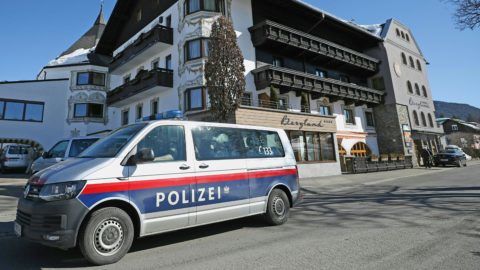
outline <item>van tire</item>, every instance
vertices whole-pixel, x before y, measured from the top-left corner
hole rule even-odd
[[[132,244],[134,237],[134,225],[129,215],[124,211],[118,208],[112,207],[107,207],[95,211],[84,225],[79,234],[79,248],[86,259],[91,263],[95,265],[103,265],[115,263],[125,256]],[[104,236],[97,239],[99,235]],[[112,236],[114,239],[107,239]]]
[[[287,222],[290,208],[290,203],[288,198],[286,194],[283,190],[279,189],[273,189],[268,199],[267,210],[264,216],[267,223],[273,226],[281,225]]]

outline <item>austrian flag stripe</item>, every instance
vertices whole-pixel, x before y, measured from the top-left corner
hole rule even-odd
[[[297,174],[297,169],[283,169],[279,170],[255,171],[247,173],[221,174],[216,175],[194,176],[178,178],[169,178],[163,179],[145,180],[126,182],[118,182],[95,184],[88,184],[82,192],[83,195],[116,192],[131,190],[141,190],[189,185],[194,184],[203,184],[224,182],[244,180],[246,181],[250,178],[259,179],[263,178],[284,176]]]

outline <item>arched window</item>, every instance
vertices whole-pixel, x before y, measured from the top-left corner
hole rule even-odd
[[[422,111],[421,113],[421,116],[422,126],[427,126],[425,115]]]
[[[402,61],[403,64],[406,65],[407,65],[407,59],[405,54],[403,53],[401,53]]]
[[[417,126],[419,126],[419,120],[417,112],[414,110],[413,113],[414,120],[414,124]]]
[[[428,97],[427,91],[425,86],[422,86],[422,90],[423,94],[424,97]]]
[[[405,39],[405,35],[403,31],[401,33],[401,37]]]
[[[400,37],[400,31],[397,27],[396,31],[396,35]]]
[[[423,71],[422,70],[421,62],[417,59],[416,64],[417,64],[417,68],[419,71]]]
[[[431,114],[429,112],[428,117],[428,119],[430,127],[432,127],[433,129],[434,125],[433,119]]]
[[[409,43],[410,39],[410,38],[408,34],[405,34],[407,42],[408,41]]]
[[[409,56],[411,57],[409,57],[410,67],[415,68],[415,65],[413,57]]]
[[[409,93],[413,94],[413,90],[412,85],[410,81],[407,81],[407,85],[408,91]]]
[[[350,152],[351,154],[352,155],[358,157],[366,157],[371,155],[371,151],[368,146],[364,143],[363,142],[359,142],[353,146]]]
[[[341,156],[341,157],[346,155],[347,153],[344,147],[339,143],[338,146],[339,156]]]
[[[421,95],[419,86],[416,82],[415,84],[415,89],[416,95],[420,95],[419,96]]]

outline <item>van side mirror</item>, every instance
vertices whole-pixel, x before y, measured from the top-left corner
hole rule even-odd
[[[42,158],[45,159],[51,158],[50,157],[50,156],[48,152],[43,152],[42,154]]]
[[[137,153],[135,155],[135,163],[141,163],[150,162],[154,161],[155,157],[154,151],[150,148],[144,148],[137,151]]]

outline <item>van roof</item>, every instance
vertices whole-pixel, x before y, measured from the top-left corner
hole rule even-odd
[[[171,124],[174,125],[179,125],[179,124],[192,127],[199,126],[206,126],[227,127],[235,128],[252,129],[266,130],[273,131],[282,131],[284,130],[280,128],[276,128],[261,126],[246,125],[232,124],[225,123],[211,122],[191,121],[181,120],[153,120],[151,121],[146,121],[149,125],[153,124],[160,123],[167,125]]]

